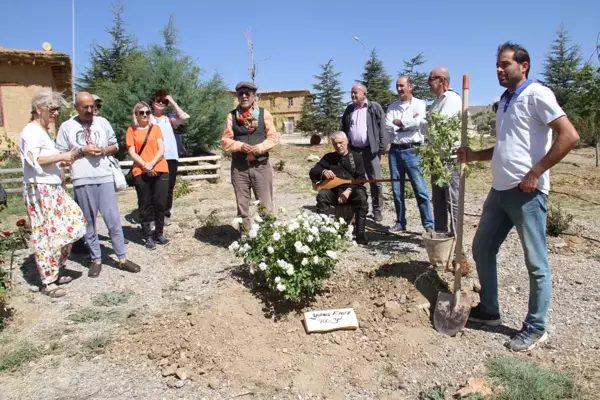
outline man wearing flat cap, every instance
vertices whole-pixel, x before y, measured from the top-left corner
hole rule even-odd
[[[231,175],[231,180],[235,191],[237,207],[237,215],[242,218],[244,228],[250,229],[249,205],[252,191],[268,211],[273,211],[273,171],[269,161],[269,155],[268,151],[278,143],[278,137],[271,113],[258,105],[256,98],[257,86],[251,82],[242,81],[236,85],[235,89],[239,105],[228,114],[221,142],[224,149],[232,152]]]

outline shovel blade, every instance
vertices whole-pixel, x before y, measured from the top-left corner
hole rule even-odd
[[[466,324],[469,314],[471,308],[469,302],[461,301],[455,307],[454,300],[454,296],[450,293],[439,292],[437,298],[436,306],[434,311],[433,322],[435,329],[439,332],[451,336],[456,335]]]

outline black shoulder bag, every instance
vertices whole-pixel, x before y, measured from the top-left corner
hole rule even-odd
[[[127,173],[125,176],[126,182],[129,187],[131,187],[135,186],[134,179],[132,172],[135,162],[134,163],[131,168]],[[147,143],[147,141],[151,132],[153,126],[152,124],[149,128],[143,143],[138,154],[139,154],[141,158],[141,154],[143,151]]]

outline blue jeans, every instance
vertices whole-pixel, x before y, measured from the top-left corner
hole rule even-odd
[[[405,175],[407,174],[415,195],[418,205],[423,227],[433,227],[434,223],[431,210],[431,206],[427,184],[425,180],[420,166],[421,158],[417,153],[414,148],[402,149],[392,146],[389,152],[389,160],[391,179],[401,179],[392,183],[393,195],[396,213],[396,222],[400,223],[402,227],[406,227],[406,213],[404,193],[405,183]]]
[[[545,330],[548,322],[548,310],[551,298],[552,286],[550,268],[548,261],[546,235],[547,195],[539,191],[528,193],[521,191],[519,187],[503,191],[491,190],[484,204],[481,219],[473,243],[473,254],[481,284],[480,303],[485,313],[499,315],[497,265],[497,256],[500,247],[513,227],[517,230],[523,249],[530,282],[529,305],[525,323],[539,330]]]

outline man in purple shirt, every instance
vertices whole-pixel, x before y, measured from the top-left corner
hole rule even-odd
[[[381,179],[381,172],[380,155],[385,153],[386,145],[385,136],[385,115],[380,105],[376,102],[367,100],[367,88],[361,84],[355,84],[351,90],[352,104],[347,107],[342,117],[341,129],[348,137],[351,150],[358,153],[362,156],[368,179]],[[373,218],[376,222],[382,222],[383,196],[382,183],[370,183]]]

